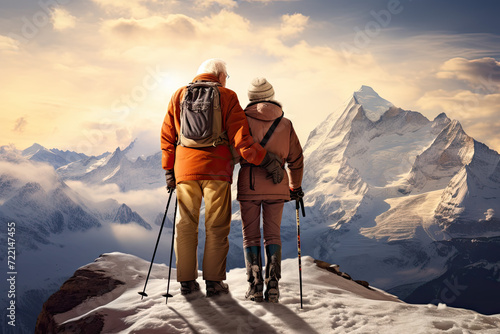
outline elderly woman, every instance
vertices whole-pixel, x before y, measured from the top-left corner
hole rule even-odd
[[[245,112],[253,138],[267,150],[275,154],[282,159],[287,171],[282,181],[276,184],[268,176],[265,169],[249,163],[242,159],[238,180],[238,190],[237,199],[240,204],[243,229],[243,243],[249,288],[246,294],[246,298],[258,302],[265,300],[270,302],[277,303],[279,299],[279,291],[278,282],[281,276],[281,246],[280,229],[283,209],[285,201],[302,197],[303,193],[301,187],[303,172],[303,157],[301,145],[290,120],[284,117],[281,103],[274,100],[274,88],[265,78],[255,78],[251,83],[248,90],[249,105],[245,108]],[[262,269],[260,218],[262,212],[263,221],[263,239],[266,259],[265,276],[266,292],[263,292],[264,285]]]

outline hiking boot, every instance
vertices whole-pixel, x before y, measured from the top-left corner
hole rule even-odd
[[[273,279],[267,281],[266,283],[265,300],[272,303],[278,303],[279,301],[279,285],[277,280]]]
[[[263,286],[262,267],[261,246],[251,246],[245,248],[245,257],[247,280],[249,283],[249,288],[245,295],[245,298],[254,301],[259,302],[263,302]]]
[[[222,293],[226,294],[229,292],[228,285],[225,283],[221,281],[208,281],[207,279],[206,284],[206,296],[209,297],[219,295]]]
[[[190,281],[186,281],[180,282],[181,286],[181,293],[182,295],[186,295],[190,294],[195,291],[199,291],[200,289],[200,287],[197,281],[196,280],[192,280]]]
[[[249,284],[249,288],[245,294],[245,298],[256,302],[261,302],[264,300],[263,295],[263,289],[264,285],[262,282],[257,284],[251,283]]]
[[[279,299],[279,287],[278,282],[281,277],[281,246],[276,244],[272,244],[265,247],[266,253],[266,276],[265,280],[266,286],[266,290],[264,294],[264,297],[266,301],[274,303],[278,303]]]

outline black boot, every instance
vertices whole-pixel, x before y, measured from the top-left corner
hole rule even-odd
[[[206,280],[206,296],[209,297],[216,296],[221,294],[225,294],[229,293],[228,285],[225,283],[221,281],[212,281]]]
[[[263,302],[263,286],[262,267],[261,246],[252,246],[244,248],[245,255],[245,259],[247,274],[247,280],[249,283],[249,288],[245,296],[248,299],[258,302]]]
[[[281,277],[281,245],[273,244],[265,246],[266,254],[266,273],[265,284],[266,282],[265,300],[274,303],[278,303],[279,297],[279,289],[278,282]]]
[[[199,291],[200,289],[198,282],[196,280],[192,280],[190,281],[184,281],[180,282],[181,286],[181,294],[183,295],[187,295],[193,293],[191,292]]]

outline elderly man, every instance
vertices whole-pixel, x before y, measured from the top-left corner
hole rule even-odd
[[[197,256],[199,215],[202,198],[205,202],[205,218],[206,236],[203,260],[203,278],[206,282],[206,293],[208,297],[222,293],[228,293],[228,285],[222,281],[226,279],[226,259],[229,247],[228,236],[230,230],[231,212],[231,185],[234,163],[230,146],[234,147],[235,151],[248,162],[265,169],[275,183],[281,182],[284,172],[281,159],[261,147],[250,135],[246,117],[239,103],[236,93],[225,87],[228,76],[225,62],[219,59],[209,59],[201,64],[193,83],[210,83],[216,87],[219,97],[214,103],[220,103],[221,128],[226,139],[219,141],[208,147],[190,147],[182,142],[184,127],[180,122],[186,122],[186,118],[181,118],[181,108],[185,108],[187,96],[192,99],[193,94],[187,94],[188,87],[179,88],[171,98],[161,131],[162,166],[166,171],[167,188],[176,189],[179,209],[179,218],[176,223],[175,251],[176,255],[177,279],[181,284],[181,292],[184,296],[200,289],[196,280],[198,276]]]

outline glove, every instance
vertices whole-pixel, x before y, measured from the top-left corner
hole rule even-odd
[[[303,198],[304,197],[304,193],[301,187],[296,188],[298,189],[290,189],[290,197],[292,201],[295,200],[299,200]]]
[[[175,178],[174,169],[169,169],[171,170],[166,170],[165,177],[166,175],[166,182],[168,191],[174,190],[176,187],[176,182]]]
[[[271,152],[267,151],[267,152],[263,160],[259,166],[265,168],[269,175],[269,178],[272,178],[274,184],[278,184],[283,180],[284,174],[284,170],[282,166],[282,160],[275,154]]]

